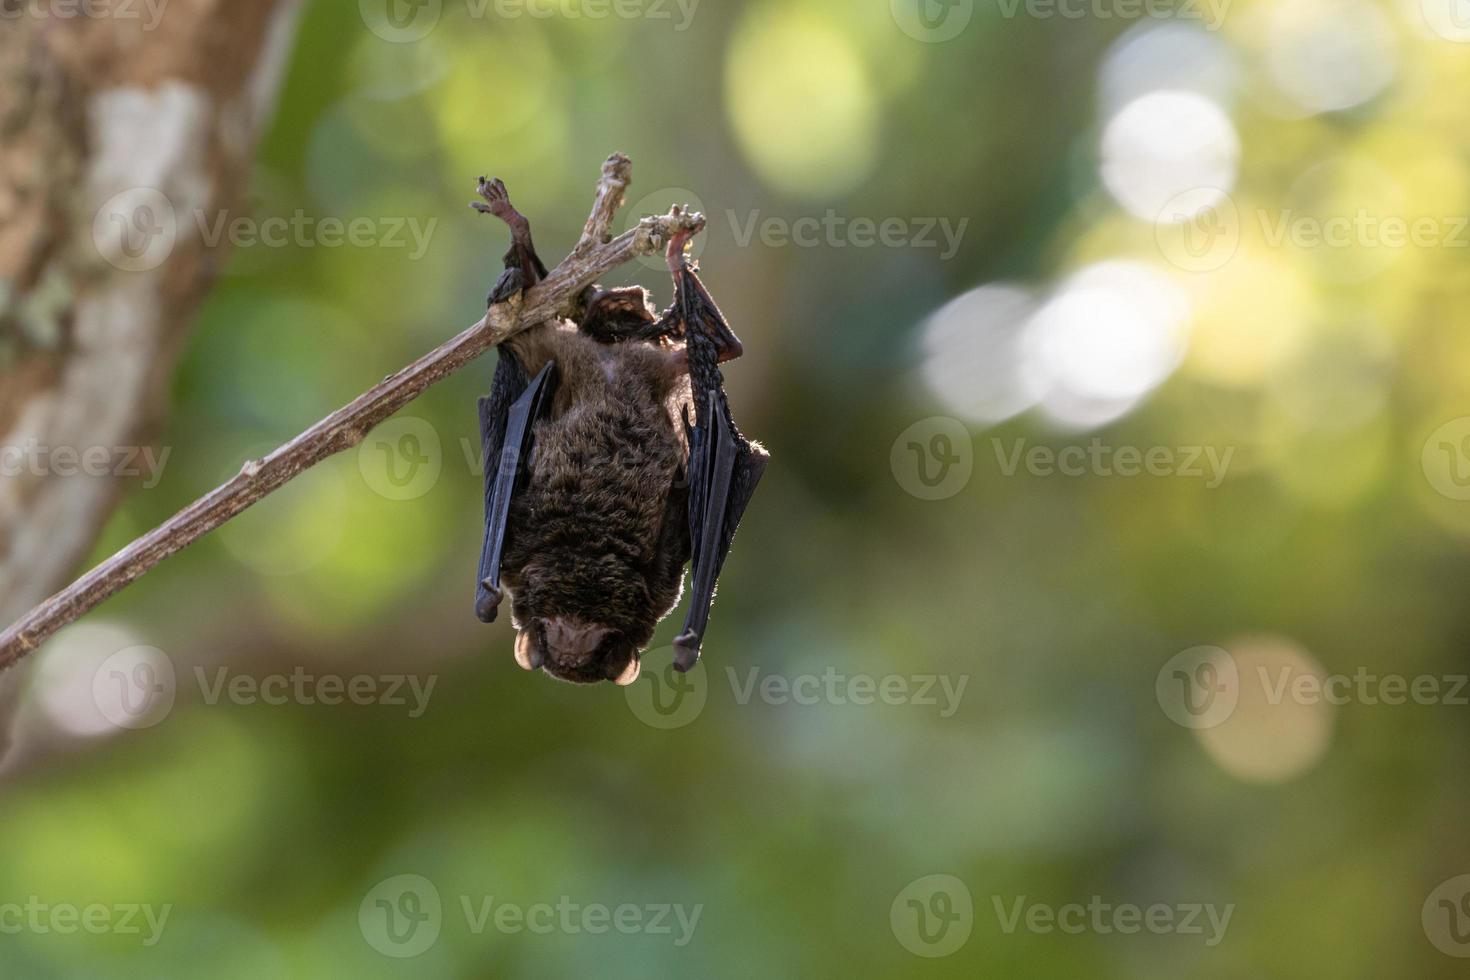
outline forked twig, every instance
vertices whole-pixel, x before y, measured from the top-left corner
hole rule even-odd
[[[637,227],[613,238],[609,231],[630,180],[631,161],[619,153],[605,161],[591,215],[575,248],[545,279],[531,289],[489,309],[478,323],[378,384],[262,459],[247,461],[238,475],[193,503],[154,530],[138,538],[66,588],[44,601],[0,634],[0,670],[8,669],[59,629],[72,622],[159,564],[326,458],[358,445],[367,433],[425,391],[494,346],[534,324],[567,315],[584,289],[600,276],[634,258],[660,250],[675,232],[703,230],[704,217],[696,213],[644,218]]]

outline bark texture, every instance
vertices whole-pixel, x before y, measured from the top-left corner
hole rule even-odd
[[[298,0],[171,0],[157,7],[156,19],[139,3],[136,16],[46,17],[32,5],[0,0],[0,413],[0,588],[0,622],[8,623],[67,582],[92,546],[127,483],[99,460],[115,460],[157,438],[172,369],[189,325],[225,257],[219,249],[206,249],[193,215],[241,208],[258,135],[275,100],[293,37]],[[80,475],[76,459],[92,461]],[[15,676],[3,680],[13,695]]]

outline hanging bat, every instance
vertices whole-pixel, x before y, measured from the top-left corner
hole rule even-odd
[[[510,595],[517,664],[572,683],[634,683],[657,625],[680,603],[686,562],[692,566],[690,610],[675,644],[675,669],[688,672],[698,661],[718,577],[737,526],[769,459],[765,449],[743,437],[731,418],[719,364],[740,356],[744,349],[684,254],[691,231],[672,235],[666,250],[676,298],[660,316],[643,287],[585,290],[570,321],[546,321],[502,343],[490,395],[478,403],[485,471],[485,524],[474,611],[481,622],[494,622],[505,593]],[[489,305],[505,301],[548,275],[533,246],[529,221],[512,206],[502,181],[480,179],[476,209],[504,220],[513,235],[503,273],[488,298]]]

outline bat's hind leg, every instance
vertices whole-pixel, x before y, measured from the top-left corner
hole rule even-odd
[[[667,257],[675,282],[675,303],[669,314],[679,320],[686,345],[680,356],[690,379],[695,422],[686,421],[689,450],[689,524],[692,572],[691,604],[683,632],[674,640],[676,670],[688,671],[698,662],[717,582],[741,518],[770,459],[764,449],[743,436],[731,418],[719,364],[743,354],[742,345],[683,254],[688,235],[681,232],[671,237]]]
[[[472,202],[471,207],[482,213],[493,215],[506,223],[512,232],[512,245],[504,258],[505,270],[487,297],[487,306],[507,301],[516,294],[536,284],[547,275],[547,270],[535,251],[529,221],[512,205],[503,181],[498,178],[489,181],[482,175],[477,182],[477,192],[483,200]]]
[[[675,304],[658,323],[669,323],[668,334],[685,337],[688,344],[712,344],[716,364],[734,360],[744,355],[743,345],[685,256],[686,245],[696,232],[684,229],[671,236],[666,253],[667,262],[675,285]],[[690,351],[686,349],[675,354],[676,366],[683,371],[689,368]],[[702,328],[690,336],[689,325],[696,322]]]

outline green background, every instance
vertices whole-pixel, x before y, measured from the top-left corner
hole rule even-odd
[[[160,941],[25,931],[0,936],[0,971],[11,977],[933,976],[1059,978],[1460,977],[1420,920],[1431,891],[1469,869],[1466,705],[1263,701],[1257,671],[1450,677],[1465,673],[1468,503],[1441,492],[1436,430],[1470,413],[1470,290],[1460,247],[1272,242],[1270,224],[1244,219],[1238,255],[1216,270],[1186,271],[1105,185],[1104,129],[1120,104],[1099,79],[1131,57],[1118,44],[1165,25],[1162,19],[1052,15],[980,0],[959,36],[937,43],[910,36],[885,0],[703,1],[691,16],[592,19],[559,4],[479,18],[455,1],[422,41],[387,42],[351,2],[308,4],[276,119],[260,149],[250,217],[434,222],[427,247],[238,247],[194,330],[175,383],[163,481],[131,492],[95,553],[100,558],[480,316],[506,244],[503,229],[466,208],[477,174],[502,176],[552,264],[577,240],[602,159],[621,150],[635,161],[623,224],[686,200],[708,213],[703,273],[748,351],[726,371],[737,419],[774,457],[726,568],[694,691],[670,692],[667,647],[650,652],[638,688],[575,689],[516,669],[509,623],[482,627],[471,614],[481,515],[473,401],[488,388],[494,354],[433,389],[402,413],[439,473],[409,501],[381,491],[396,437],[335,458],[154,572],[50,646],[32,678],[23,720],[43,761],[8,777],[0,802],[0,900],[173,906]],[[1382,3],[1356,43],[1332,41],[1346,19],[1313,3],[1237,1],[1215,33],[1176,17],[1216,58],[1184,53],[1157,86],[1195,88],[1205,70],[1240,143],[1231,197],[1240,212],[1455,218],[1470,209],[1470,127],[1463,106],[1470,47],[1432,35],[1416,3]],[[930,383],[937,361],[981,392],[994,351],[937,346],[925,323],[949,301],[985,284],[1014,283],[1041,303],[1080,270],[1108,260],[1137,263],[1189,301],[1183,357],[1133,404],[1101,424],[1064,426],[1038,409],[988,422]],[[149,728],[76,736],[64,692],[90,689],[90,655],[139,643],[164,651],[178,678],[173,709]],[[436,685],[421,717],[398,705],[209,703],[196,677],[411,675]],[[1057,450],[1105,445],[1232,450],[1225,479],[1005,471],[1016,441]],[[1025,903],[1234,907],[1225,936],[1014,929],[996,912]],[[700,906],[694,935],[476,928],[463,912],[487,899],[516,906]],[[1228,650],[1240,672],[1239,708],[1221,725],[1196,732],[1171,721],[1155,683],[1170,658],[1203,645]],[[442,900],[438,940],[413,959],[385,955],[370,942],[374,889],[398,875],[421,875]],[[968,222],[958,248],[863,243],[849,225],[803,246],[759,229],[826,214],[845,219]],[[968,939],[948,957],[917,956],[908,901],[932,874],[957,878],[973,907]],[[905,431],[938,416],[963,422],[970,477],[940,501],[917,496]],[[1292,79],[1357,85],[1388,58],[1388,78],[1367,97],[1332,111],[1292,104]],[[656,262],[622,268],[604,283],[644,282],[667,304],[668,280]],[[857,704],[865,683],[891,677],[913,696]],[[964,690],[952,712],[935,677]]]

